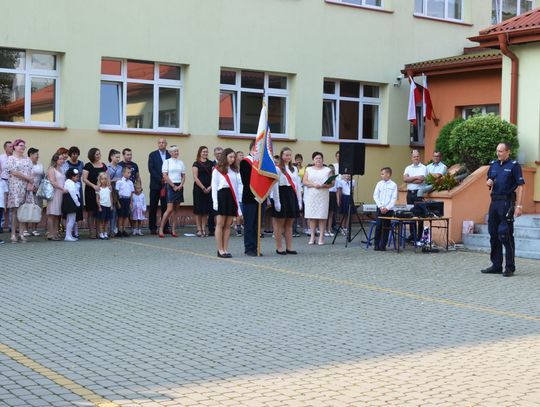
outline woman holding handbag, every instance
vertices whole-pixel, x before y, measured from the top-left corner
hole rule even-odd
[[[28,156],[32,163],[32,168],[33,184],[34,188],[32,192],[33,192],[33,202],[41,209],[43,205],[42,199],[36,196],[37,190],[41,182],[44,177],[44,169],[42,164],[38,162],[39,158],[39,150],[32,147],[28,149]],[[40,233],[37,231],[38,223],[28,223],[28,229],[23,232],[24,237],[35,236],[40,236]]]
[[[48,179],[54,188],[54,194],[52,199],[48,203],[46,212],[47,214],[47,240],[58,241],[63,240],[58,233],[60,219],[62,214],[62,203],[63,193],[66,192],[64,188],[65,176],[62,167],[65,161],[63,155],[56,153],[52,157],[50,165],[47,172]]]
[[[28,192],[32,192],[34,188],[32,172],[32,163],[30,159],[24,155],[25,149],[25,140],[18,139],[13,142],[14,154],[8,158],[6,165],[9,176],[8,179],[9,190],[8,194],[7,207],[12,209],[12,229],[11,242],[15,243],[19,240],[25,243],[27,240],[23,233],[26,224],[20,224],[18,218],[17,209],[23,205],[26,201]],[[17,238],[17,229],[19,232],[19,238]]]

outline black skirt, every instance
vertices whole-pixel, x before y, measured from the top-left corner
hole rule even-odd
[[[194,185],[193,194],[193,210],[194,214],[199,215],[206,215],[210,214],[212,207],[212,200],[211,193],[205,194],[203,190],[196,185]]]
[[[179,189],[181,190],[174,191],[171,186],[168,184],[166,185],[167,191],[167,202],[170,203],[183,203],[184,201],[183,192],[183,188]],[[180,185],[180,183],[174,183],[175,187],[176,186]]]
[[[76,213],[78,208],[76,204],[70,194],[70,193],[67,192],[63,194],[62,205],[62,214],[65,215],[72,213]]]
[[[300,213],[297,197],[292,187],[290,186],[279,186],[279,192],[281,207],[281,209],[278,213],[272,206],[272,217],[279,218],[295,218],[299,217]]]
[[[337,194],[334,190],[334,192],[330,191],[329,200],[329,212],[337,212],[339,208],[338,209],[337,198]]]
[[[238,208],[230,188],[223,188],[218,191],[218,207],[217,214],[224,216],[238,216]]]

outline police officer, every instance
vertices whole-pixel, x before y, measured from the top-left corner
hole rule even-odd
[[[515,273],[515,264],[514,260],[515,246],[513,232],[513,219],[522,215],[522,193],[524,182],[521,166],[514,160],[510,160],[510,145],[505,142],[498,144],[496,151],[498,159],[491,162],[488,172],[487,186],[491,189],[491,203],[489,209],[488,228],[490,236],[491,254],[491,267],[481,270],[482,273],[500,273],[507,278]],[[502,267],[503,259],[502,248],[504,244],[506,255],[506,266],[503,273]]]

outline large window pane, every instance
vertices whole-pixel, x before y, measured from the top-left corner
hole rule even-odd
[[[23,74],[14,74],[0,73],[0,122],[24,122],[24,113],[25,77]]]
[[[447,17],[451,19],[456,19],[458,20],[462,18],[462,12],[461,7],[462,1],[460,0],[448,0],[448,15]]]
[[[121,75],[122,62],[118,60],[102,59],[101,64],[101,74],[111,75],[115,75],[117,76]]]
[[[339,130],[339,138],[347,140],[357,140],[358,138],[359,103],[350,101],[340,101]]]
[[[159,67],[159,75],[160,79],[176,80],[180,80],[180,71],[181,71],[179,66],[164,65],[160,64]]]
[[[153,90],[154,86],[150,84],[128,83],[127,88],[126,124],[128,128],[153,128]]]
[[[149,62],[133,61],[127,61],[127,72],[128,78],[137,79],[141,79],[154,80],[154,63]]]
[[[359,92],[360,86],[359,82],[353,81],[341,81],[340,84],[340,95],[343,97],[353,97],[358,98],[359,96]]]
[[[25,65],[25,51],[14,49],[0,48],[0,68],[13,69],[24,69]]]
[[[378,133],[379,111],[379,107],[376,105],[363,105],[362,135],[363,139],[370,139],[374,140],[378,139]]]
[[[334,137],[335,109],[335,101],[331,100],[324,100],[323,103],[322,131],[322,137]]]
[[[219,130],[234,131],[235,129],[234,124],[234,120],[236,109],[236,92],[220,92],[219,118]]]
[[[427,15],[433,17],[439,18],[443,18],[445,17],[444,12],[445,7],[444,0],[427,0]]]
[[[31,60],[32,69],[49,70],[56,70],[56,56],[48,54],[33,53],[32,56],[32,62]]]
[[[173,88],[169,88],[159,87],[159,121],[158,126],[168,128],[179,128],[179,110],[180,90]]]
[[[264,72],[245,71],[241,71],[241,86],[245,88],[264,89]]]
[[[38,122],[55,122],[55,85],[56,81],[54,79],[44,78],[32,78],[31,83],[31,121]]]
[[[262,93],[256,93],[242,92],[241,97],[240,127],[240,133],[256,134],[257,130],[259,117],[262,105],[263,95]]]
[[[286,126],[285,122],[286,112],[286,98],[280,97],[268,96],[268,121],[271,133],[279,133],[283,134],[286,133]]]
[[[112,82],[101,82],[100,107],[100,124],[111,125],[120,125],[121,123],[120,119],[121,107],[121,84]]]

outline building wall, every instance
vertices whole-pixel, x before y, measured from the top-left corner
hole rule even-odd
[[[490,24],[491,1],[487,0],[465,0],[464,13],[466,24],[456,24],[413,17],[414,1],[385,0],[385,8],[389,13],[327,3],[322,0],[297,1],[283,0],[195,0],[144,2],[139,0],[93,1],[91,5],[80,0],[59,0],[54,3],[21,0],[3,4],[3,15],[8,16],[1,25],[0,46],[61,52],[61,97],[60,124],[65,131],[0,128],[0,139],[25,138],[28,146],[40,148],[44,162],[60,146],[78,145],[83,152],[94,146],[102,149],[132,147],[135,161],[145,168],[147,153],[156,147],[156,135],[103,133],[98,131],[99,117],[100,61],[104,56],[181,64],[185,66],[184,87],[183,130],[189,137],[169,137],[169,144],[175,143],[181,146],[181,157],[189,167],[199,145],[224,146],[247,150],[247,140],[218,138],[219,74],[221,67],[268,71],[289,74],[291,79],[288,141],[275,143],[275,151],[287,144],[306,158],[315,150],[322,150],[330,163],[338,146],[334,144],[321,144],[322,78],[358,80],[380,84],[383,95],[380,141],[386,147],[372,146],[367,147],[367,174],[359,183],[357,199],[372,202],[371,193],[381,166],[389,165],[400,170],[408,163],[409,124],[405,120],[409,86],[392,87],[403,65],[410,62],[460,54],[464,46],[473,45],[465,39]],[[147,172],[142,171],[144,185],[148,185]],[[192,179],[189,173],[187,184],[191,190]],[[192,197],[187,193],[188,204]]]
[[[434,150],[436,141],[440,131],[444,125],[453,119],[461,116],[461,109],[465,106],[478,106],[496,104],[501,105],[501,69],[494,69],[494,70],[436,76],[429,77],[429,83],[430,93],[437,118],[440,120],[437,126],[433,121],[427,121],[425,129],[425,153],[427,160],[431,157]]]
[[[540,42],[524,45],[511,47],[512,51],[516,54],[519,60],[518,116],[517,120],[518,134],[520,145],[520,156],[524,161],[527,166],[537,168],[535,179],[534,197],[535,201],[540,201],[540,175],[538,170],[540,158],[540,77],[538,73],[538,68],[540,65]],[[503,57],[503,81],[502,85],[503,101],[503,106],[508,107],[501,112],[503,116],[507,121],[509,118],[511,71],[511,62],[509,58]]]

